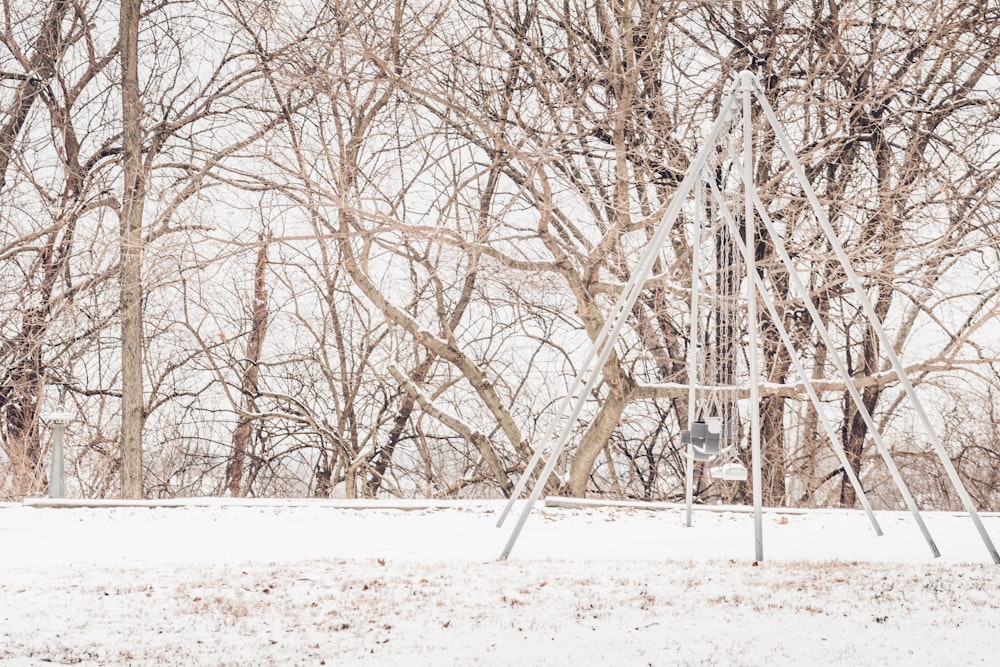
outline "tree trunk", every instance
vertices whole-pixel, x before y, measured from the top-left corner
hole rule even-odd
[[[385,445],[381,447],[372,473],[368,478],[366,485],[366,495],[373,498],[380,490],[383,478],[391,463],[393,455],[405,432],[405,428],[416,405],[416,399],[412,394],[404,393],[402,397],[400,406],[393,420],[393,425],[388,435]],[[429,353],[409,375],[414,385],[418,387],[424,383],[436,357],[433,353]]]
[[[848,394],[845,393],[845,415],[850,415],[849,419],[845,419],[844,436],[844,447],[849,463],[859,478],[861,477],[861,466],[864,443],[868,433],[867,425]],[[867,324],[861,350],[861,375],[865,377],[873,375],[879,371],[879,341],[871,326]],[[882,392],[882,386],[877,385],[864,388],[862,395],[862,402],[869,414],[874,415],[874,411]],[[856,502],[856,491],[850,483],[845,471],[841,481],[840,503],[844,507],[853,507]],[[881,290],[874,305],[876,316],[883,321],[889,309],[892,294],[891,290]]]
[[[268,323],[268,293],[266,285],[266,273],[268,262],[268,251],[269,239],[262,234],[254,268],[254,284],[250,331],[247,344],[245,366],[241,382],[241,391],[243,407],[246,412],[256,412],[256,404],[255,397],[258,391],[259,375],[259,366]],[[243,483],[246,456],[250,448],[252,428],[252,420],[250,416],[239,415],[233,435],[233,446],[226,468],[226,485],[231,497],[243,497],[249,489]]]
[[[900,198],[892,180],[892,157],[888,142],[882,134],[880,110],[869,119],[873,133],[873,149],[878,185],[878,205],[877,214],[873,216],[862,230],[861,242],[872,256],[883,258],[879,272],[877,295],[874,301],[874,314],[880,321],[884,321],[889,311],[894,292],[891,286],[896,266],[896,256],[899,246],[899,225],[895,214]],[[851,416],[845,439],[845,448],[849,462],[859,477],[864,443],[868,429],[860,414],[855,410]],[[866,321],[861,351],[862,373],[866,377],[876,374],[879,370],[880,347],[878,338],[870,322]],[[869,414],[873,415],[883,388],[877,385],[865,389],[862,394],[862,401]],[[841,504],[846,507],[852,507],[856,501],[856,493],[845,472],[841,481]],[[910,167],[907,179],[913,178],[915,171]]]
[[[849,463],[856,474],[860,477],[864,442],[868,432],[867,427],[859,411],[854,408],[853,403],[849,397],[845,396],[845,401],[851,404],[850,419],[846,420],[845,435],[845,452]],[[856,493],[845,472],[841,477],[840,504],[844,507],[850,508],[855,506],[857,498]],[[868,388],[863,391],[862,401],[868,411],[873,411],[880,395],[880,390],[876,388]]]
[[[787,465],[784,420],[787,399],[781,396],[764,396],[760,402],[760,422],[762,481],[762,502],[769,506],[784,506],[786,498],[786,487]],[[780,384],[786,381],[791,362],[790,354],[779,337],[776,325],[768,319],[764,319],[761,325],[766,382]],[[782,280],[778,282],[777,290],[787,289]],[[787,319],[783,322],[786,330],[790,329],[791,321]]]
[[[764,505],[779,507],[784,505],[786,468],[784,426],[785,398],[780,396],[766,396],[760,400],[760,423],[762,479],[762,501]]]
[[[122,0],[120,11],[120,54],[122,70],[122,105],[124,186],[120,217],[120,244],[121,262],[120,285],[122,401],[121,428],[121,493],[124,498],[141,498],[143,494],[142,463],[143,398],[141,285],[142,242],[141,233],[145,188],[142,158],[141,120],[142,114],[137,67],[138,27],[141,0]]]
[[[631,391],[614,387],[602,404],[597,415],[584,435],[572,459],[568,487],[569,493],[575,497],[585,497],[588,481],[597,456],[606,448],[609,438],[620,422],[623,413],[630,399],[627,395]]]

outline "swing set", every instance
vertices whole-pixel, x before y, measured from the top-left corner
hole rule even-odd
[[[685,492],[685,525],[692,526],[694,463],[716,463],[708,469],[710,477],[726,480],[752,480],[755,561],[763,561],[760,407],[761,388],[758,301],[762,302],[817,415],[820,426],[855,491],[877,536],[883,533],[807,370],[775,306],[773,288],[767,286],[757,269],[755,256],[757,220],[787,274],[789,293],[804,305],[839,377],[864,423],[896,486],[934,557],[941,555],[903,479],[834,342],[754,182],[754,103],[764,118],[845,277],[930,442],[994,563],[1000,564],[1000,556],[930,420],[889,337],[755,75],[744,70],[733,83],[703,144],[666,208],[662,218],[587,355],[582,366],[541,437],[496,525],[502,526],[544,456],[548,457],[499,558],[507,559],[571,435],[576,422],[601,377],[600,370],[606,362],[675,222],[693,197],[691,310],[688,355],[688,427],[681,436],[686,449]],[[742,432],[749,444],[751,468],[749,472],[736,456]]]

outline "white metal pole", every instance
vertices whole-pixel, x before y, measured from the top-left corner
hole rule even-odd
[[[753,278],[760,296],[763,301],[796,370],[816,411],[823,430],[857,494],[876,535],[881,536],[883,533],[861,484],[853,470],[830,422],[824,412],[822,403],[811,379],[806,372],[805,366],[792,341],[772,299],[759,275],[754,273]],[[723,217],[732,230],[740,246],[741,252],[745,252],[745,245],[739,237],[736,222],[726,210]],[[722,202],[721,194],[712,182],[711,191],[716,202]],[[769,220],[765,209],[760,205],[758,209],[758,215]],[[760,202],[759,197],[755,194],[755,202]],[[765,222],[769,231],[772,227]]]
[[[856,294],[896,374],[902,388],[909,398],[935,449],[939,459],[975,526],[994,563],[1000,564],[1000,556],[949,456],[946,447],[932,424],[913,386],[899,357],[894,350],[893,345],[851,264],[850,260],[838,238],[808,181],[803,167],[797,158],[788,139],[780,129],[775,113],[768,103],[758,82],[754,79],[755,92],[768,119],[774,127],[776,135],[788,157],[796,177],[804,186],[806,194],[816,211],[819,223],[845,271],[845,275]]]
[[[616,342],[617,333],[611,333],[616,326],[619,315],[626,315],[631,309],[652,269],[671,227],[693,184],[685,179],[680,185],[631,276],[624,286],[613,308],[586,355],[584,361],[569,390],[560,402],[556,413],[549,422],[532,456],[520,477],[497,522],[497,527],[502,526],[515,503],[520,497],[564,417],[568,411],[579,414],[578,406],[586,399],[590,389],[580,387],[592,387],[591,376],[599,371],[610,354],[605,352],[609,344],[612,348]],[[734,87],[724,101],[719,114],[708,134],[704,147],[694,162],[706,163],[709,155],[707,148],[713,145],[727,121],[727,116],[736,99]],[[556,443],[571,431],[576,417],[572,415],[563,425]],[[547,480],[547,475],[539,478],[541,484]],[[700,173],[691,167],[688,174]],[[558,456],[553,446],[551,456]],[[678,197],[684,187],[683,196]]]
[[[71,420],[73,415],[60,404],[54,411],[40,414],[41,419],[53,426],[53,445],[51,455],[50,471],[48,492],[50,498],[65,498],[64,479],[64,456],[63,439],[66,426]]]
[[[752,195],[754,188],[752,169],[753,165],[752,118],[751,111],[753,74],[744,70],[740,76],[743,116],[743,147],[742,176],[744,196],[744,221],[746,242],[744,248],[744,261],[747,273],[747,333],[748,347],[747,351],[749,382],[749,409],[752,467],[755,561],[763,561],[761,452],[760,433],[760,404],[758,356],[758,320],[756,302],[756,287],[752,277],[756,272],[755,250],[756,246],[753,202]]]
[[[698,352],[700,345],[699,319],[700,311],[700,261],[701,229],[705,216],[704,181],[700,179],[696,189],[696,204],[697,210],[693,225],[691,264],[692,268],[691,277],[690,332],[687,360],[688,368],[688,392],[687,429],[691,429],[696,417],[696,408],[698,376],[697,372]],[[693,442],[689,436],[686,451],[685,482],[685,526],[692,527],[693,488],[694,476],[694,455]]]
[[[632,277],[623,290],[613,310],[597,339],[603,342],[591,366],[593,373],[583,368],[573,386],[578,386],[584,374],[588,376],[580,393],[575,396],[575,402],[569,417],[563,425],[559,437],[553,446],[545,466],[500,556],[501,561],[508,557],[529,515],[571,434],[573,426],[590,392],[600,377],[600,370],[610,355],[629,312],[634,304],[677,217],[715,146],[716,140],[722,129],[728,122],[728,117],[737,97],[737,89],[734,85],[721,107],[719,114],[706,137],[705,142],[673,195],[662,220],[658,225]],[[596,341],[592,353],[598,348]],[[507,506],[514,501],[513,496]]]
[[[560,402],[557,412],[550,421],[529,462],[519,479],[498,520],[497,527],[502,526],[517,499],[521,496],[555,431],[569,410],[570,415],[563,425],[549,458],[557,457],[565,443],[558,444],[568,437],[587,397],[600,376],[599,372],[614,346],[621,328],[655,262],[658,251],[653,252],[654,246],[651,242],[642,256],[630,279],[623,287],[621,293],[593,344],[588,351],[580,370],[576,375],[568,392]],[[552,470],[548,473],[541,475],[537,484],[544,484]],[[660,237],[660,228],[656,230],[654,240]]]
[[[53,424],[53,442],[49,484],[49,498],[65,498],[64,483],[64,464],[63,441],[64,431],[67,423],[58,421]]]

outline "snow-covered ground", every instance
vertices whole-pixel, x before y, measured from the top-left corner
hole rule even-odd
[[[934,560],[912,518],[906,513],[877,513],[885,535],[877,538],[862,511],[767,512],[764,516],[765,562],[753,564],[753,516],[739,511],[696,511],[693,528],[684,528],[681,510],[620,507],[536,508],[508,561],[496,560],[516,517],[497,530],[500,503],[411,503],[403,510],[368,502],[354,505],[302,501],[245,503],[202,501],[196,506],[48,508],[17,504],[0,506],[0,665],[477,665],[1000,665],[1000,576],[968,516],[948,513],[924,514],[943,556]],[[982,517],[995,542],[1000,540],[1000,516]]]

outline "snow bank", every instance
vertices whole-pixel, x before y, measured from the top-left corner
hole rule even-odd
[[[534,513],[509,561],[495,561],[510,530],[494,527],[500,503],[455,503],[398,509],[362,504],[365,510],[311,502],[233,504],[214,500],[199,506],[42,508],[19,505],[0,507],[0,619],[0,664],[175,665],[465,665],[550,664],[756,665],[811,664],[988,665],[1000,651],[1000,567],[993,565],[968,517],[930,513],[924,517],[944,556],[933,560],[909,514],[877,513],[886,535],[876,538],[863,512],[766,513],[764,528],[766,562],[754,566],[752,516],[740,511],[698,512],[693,527],[684,529],[681,510],[621,507],[543,508]],[[994,540],[1000,533],[1000,517],[983,517]]]

